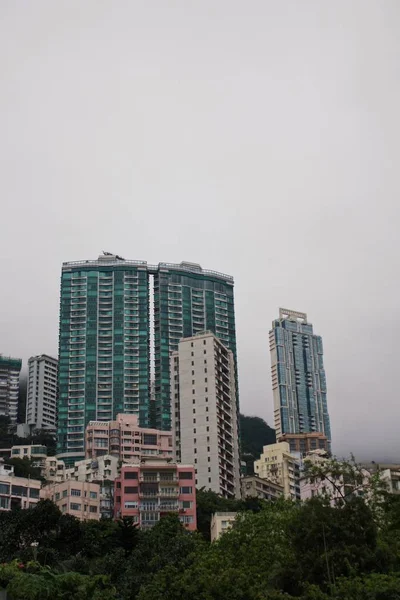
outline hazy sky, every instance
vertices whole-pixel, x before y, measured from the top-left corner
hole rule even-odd
[[[268,330],[281,307],[307,312],[317,334],[323,335],[334,452],[342,455],[352,451],[362,459],[400,458],[399,423],[399,258],[400,10],[399,0],[83,0],[1,0],[0,5],[0,307],[0,352],[26,358],[36,353],[57,353],[60,268],[63,261],[96,258],[102,249],[149,262],[188,260],[235,276],[241,410],[273,421]]]

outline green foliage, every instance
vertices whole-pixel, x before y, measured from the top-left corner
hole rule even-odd
[[[21,458],[12,458],[6,459],[5,464],[9,465],[14,467],[14,472],[15,476],[34,479],[44,481],[41,475],[41,470],[39,466],[35,466],[35,460],[27,457]]]
[[[254,461],[259,459],[265,445],[271,444],[276,442],[275,430],[268,425],[262,418],[254,416],[246,416],[240,413],[241,455],[246,464],[246,474],[254,474]]]

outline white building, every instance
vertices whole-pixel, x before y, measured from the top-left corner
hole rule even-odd
[[[119,469],[118,465],[119,461],[118,457],[111,455],[105,455],[94,459],[87,459],[76,462],[74,466],[65,470],[65,479],[70,479],[78,481],[100,482],[105,481],[113,481],[119,476]]]
[[[22,363],[21,359],[7,357],[0,355],[0,414],[9,417],[11,425],[15,425],[17,421],[19,388],[19,377]]]
[[[26,422],[32,432],[35,429],[45,429],[56,432],[57,423],[57,377],[58,361],[54,358],[44,354],[32,357],[28,361],[27,401],[26,408]]]
[[[32,508],[39,501],[40,497],[41,481],[28,478],[18,477],[14,475],[14,468],[0,462],[0,511],[8,511],[17,508]]]
[[[212,515],[211,520],[210,535],[211,533],[211,542],[216,540],[225,532],[231,529],[236,519],[237,513],[235,512],[217,512]]]
[[[234,358],[232,353],[210,331],[180,340],[178,350],[171,355],[171,405],[175,455],[178,462],[195,465],[196,487],[209,489],[226,497],[240,497],[240,470],[238,438],[237,405]]]

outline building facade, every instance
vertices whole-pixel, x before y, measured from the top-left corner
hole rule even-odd
[[[233,353],[213,333],[207,332],[180,340],[177,351],[171,354],[171,399],[175,455],[178,462],[194,464],[196,475],[196,484],[199,488],[204,487],[227,497],[240,497],[240,468],[238,434],[238,407],[236,393],[235,363]]]
[[[205,328],[213,331],[232,351],[236,358],[236,344],[233,296],[233,279],[190,263],[149,265],[143,261],[130,261],[107,253],[96,260],[64,263],[62,268],[61,285],[59,347],[58,453],[69,463],[84,457],[85,445],[85,427],[89,421],[112,421],[118,413],[137,414],[141,428],[152,426],[167,431],[171,430],[169,353],[176,350],[180,337],[191,335]],[[151,310],[154,310],[154,404],[150,402]]]
[[[173,457],[172,433],[149,428],[139,427],[137,415],[118,414],[114,421],[90,421],[86,429],[86,458],[97,458],[105,454],[110,454],[117,457],[122,461],[127,462],[149,456]]]
[[[285,434],[300,434],[317,432],[325,435],[330,444],[331,438],[330,422],[327,405],[327,394],[326,379],[323,361],[323,353],[322,338],[313,333],[313,327],[307,320],[307,314],[284,309],[280,309],[279,319],[274,320],[270,334],[271,367],[274,407],[275,430],[278,439]]]
[[[279,441],[288,443],[290,448],[290,453],[299,453],[303,456],[316,450],[329,451],[329,442],[327,437],[323,434],[314,432],[316,433],[292,434],[284,434],[280,436]]]
[[[242,499],[249,498],[258,498],[264,500],[275,500],[283,496],[284,492],[283,486],[275,482],[259,477],[256,475],[251,475],[249,476],[242,477],[241,482],[241,489]]]
[[[81,520],[87,520],[89,519],[100,520],[100,499],[99,486],[95,483],[68,480],[63,482],[49,484],[43,487],[40,494],[42,499],[49,499],[54,502],[63,514],[69,514]]]
[[[79,481],[100,482],[108,480],[109,481],[113,481],[119,476],[119,460],[117,456],[105,455],[94,459],[88,459],[76,462],[74,466],[69,468],[65,469],[65,479],[69,479]]]
[[[29,478],[17,477],[14,474],[14,468],[8,465],[0,464],[0,511],[7,511],[18,508],[24,509],[34,507],[40,499],[41,481],[35,480]]]
[[[233,527],[236,520],[237,514],[236,512],[219,512],[212,514],[211,519],[210,532],[211,542],[216,541],[224,533],[229,530]]]
[[[0,414],[9,417],[11,425],[17,424],[19,385],[19,377],[21,369],[22,359],[7,357],[0,355]]]
[[[26,409],[26,423],[29,427],[31,432],[35,429],[45,429],[55,433],[57,426],[57,378],[58,360],[48,355],[43,354],[37,356],[31,357],[28,362],[27,400]]]
[[[274,444],[264,446],[260,459],[254,462],[254,466],[255,474],[261,478],[266,479],[283,487],[283,491],[285,498],[296,500],[300,500],[300,464],[298,458],[294,456],[290,453],[290,448],[288,442],[281,442]]]
[[[195,475],[193,466],[174,463],[169,459],[146,459],[135,465],[122,465],[120,477],[115,480],[114,498],[115,504],[115,518],[129,516],[144,529],[154,526],[165,514],[176,513],[184,526],[189,530],[195,530],[197,526],[196,519],[196,500]]]

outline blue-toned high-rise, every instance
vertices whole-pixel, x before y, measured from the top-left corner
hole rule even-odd
[[[330,420],[327,405],[327,394],[326,379],[323,361],[323,351],[322,338],[314,334],[312,324],[308,323],[307,314],[284,309],[280,309],[279,319],[274,320],[270,334],[271,365],[274,405],[274,415],[276,434],[278,439],[286,434],[297,434],[318,433],[326,436],[329,445],[331,440]]]

